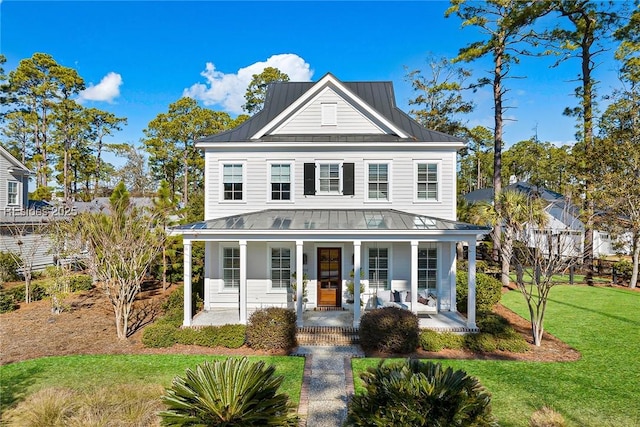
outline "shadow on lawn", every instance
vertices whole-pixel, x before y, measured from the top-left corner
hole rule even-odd
[[[0,415],[13,406],[21,400],[27,395],[27,391],[30,386],[35,383],[35,376],[43,370],[36,367],[32,367],[23,370],[19,370],[13,374],[9,374],[3,373],[0,383]]]
[[[558,300],[551,298],[547,301],[552,302],[569,307],[585,311],[590,312],[609,318],[636,326],[640,326],[640,321],[636,321],[622,317],[614,315],[604,312],[581,306]]]

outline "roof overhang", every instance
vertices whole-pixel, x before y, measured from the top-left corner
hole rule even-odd
[[[467,146],[462,142],[458,143],[446,142],[439,143],[435,142],[406,141],[358,142],[319,142],[315,141],[309,145],[309,149],[327,148],[331,149],[340,148],[354,149],[354,147],[360,150],[365,146],[369,147],[393,149],[402,149],[404,148],[414,150],[421,148],[432,150],[445,150],[447,151],[458,150]],[[245,142],[197,142],[195,147],[205,149],[214,149],[223,151],[228,150],[236,150],[240,148],[250,148],[253,150],[268,148],[285,148],[289,149],[294,148],[298,151],[305,149],[305,146],[300,144],[300,142],[262,142],[257,146],[254,140]]]

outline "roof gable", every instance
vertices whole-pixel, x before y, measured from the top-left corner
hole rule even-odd
[[[0,153],[11,165],[11,172],[26,175],[33,175],[32,171],[28,168],[21,162],[17,159],[7,150],[4,147],[0,146]]]

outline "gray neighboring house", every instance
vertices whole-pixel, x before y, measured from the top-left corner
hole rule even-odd
[[[505,187],[503,191],[519,191],[531,197],[539,197],[547,203],[545,209],[548,219],[547,225],[544,230],[531,226],[527,227],[524,238],[531,247],[539,247],[544,253],[548,253],[549,248],[546,239],[540,239],[541,235],[554,235],[554,245],[552,249],[556,251],[560,250],[564,256],[581,256],[584,248],[584,234],[585,228],[583,222],[579,219],[580,207],[573,204],[561,194],[542,187],[533,185],[527,182],[516,182]],[[615,254],[610,234],[604,231],[594,230],[594,258]],[[493,188],[486,188],[473,191],[462,196],[467,202],[474,203],[481,202],[492,203],[494,195]]]

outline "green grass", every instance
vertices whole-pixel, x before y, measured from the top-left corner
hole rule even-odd
[[[193,368],[206,360],[224,359],[224,356],[146,355],[105,355],[101,356],[71,356],[42,358],[0,366],[0,413],[17,403],[29,394],[41,389],[55,386],[60,387],[67,387],[78,390],[87,390],[120,384],[159,384],[167,388],[175,376],[183,376],[187,368]],[[304,366],[304,358],[298,357],[275,356],[273,357],[248,357],[253,361],[263,360],[267,365],[276,365],[276,375],[283,375],[284,379],[281,390],[287,393],[296,406],[299,402]]]
[[[468,361],[452,360],[442,361],[444,365],[464,370],[477,377],[492,392],[494,413],[502,426],[527,426],[530,414],[546,404],[562,414],[570,426],[640,426],[640,293],[616,288],[577,286],[556,286],[551,292],[545,323],[546,330],[581,352],[580,361],[551,363],[506,361]],[[511,291],[503,296],[502,303],[528,319],[528,309],[519,291]],[[352,359],[357,392],[362,392],[362,383],[359,379],[359,373],[378,363],[380,359]]]

